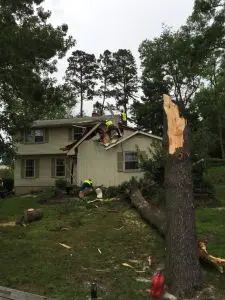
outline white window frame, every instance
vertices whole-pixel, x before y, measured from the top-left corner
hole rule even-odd
[[[36,160],[34,159],[25,159],[24,173],[24,177],[27,178],[35,178],[36,174]],[[32,176],[27,176],[26,172],[27,170],[27,161],[33,161],[34,163],[34,167],[33,165],[34,171],[33,170],[34,175]]]
[[[141,170],[139,164],[138,157],[138,153],[135,151],[125,151],[123,154],[123,168],[124,172],[139,172]],[[137,156],[138,168],[136,169],[126,169],[126,154],[127,154],[129,153],[133,153],[131,154],[135,153]],[[133,161],[131,161],[131,162],[135,162]],[[136,162],[136,159],[135,161]]]
[[[33,129],[29,132],[25,132],[24,135],[24,140],[25,144],[41,144],[45,143],[45,133],[43,128],[39,128],[37,129]],[[42,131],[42,133],[43,141],[36,142],[35,139],[36,135],[36,131]],[[28,136],[29,134],[31,137],[30,141],[28,141],[26,137]]]
[[[73,138],[75,137],[75,129],[76,130],[80,129],[81,133],[80,136],[82,136],[85,130],[83,127],[79,127],[73,126],[72,131],[72,139],[73,141],[77,141],[78,139]],[[77,135],[79,135],[79,133],[76,134]]]
[[[43,144],[45,141],[45,136],[44,129],[43,129],[39,128],[41,129],[35,129],[34,131],[34,143],[37,144]],[[35,138],[36,140],[36,136],[40,136],[44,139],[41,141],[36,141]],[[42,132],[42,135],[36,135],[36,131],[37,133],[38,131]]]
[[[60,178],[65,178],[66,176],[66,159],[64,158],[59,158],[59,157],[55,159],[55,177]],[[64,160],[64,175],[62,176],[57,176],[57,160]]]

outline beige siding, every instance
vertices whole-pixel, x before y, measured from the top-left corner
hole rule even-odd
[[[150,155],[148,148],[151,147],[151,138],[139,135],[132,138],[126,141],[107,151],[104,148],[104,147],[97,142],[91,141],[85,141],[79,146],[78,153],[77,178],[78,185],[81,180],[89,177],[93,179],[94,185],[115,186],[120,184],[125,181],[129,180],[133,176],[137,178],[141,178],[143,176],[143,172],[117,172],[117,152],[130,151],[136,151],[138,146],[141,151],[146,151],[147,154]]]
[[[15,145],[17,149],[17,154],[20,155],[25,155],[46,154],[60,154],[64,153],[59,149],[69,144],[72,141],[69,141],[69,128],[63,127],[61,128],[49,128],[49,139],[48,143],[38,144],[21,144],[19,143],[15,144]]]
[[[24,157],[24,159],[37,159],[38,157],[39,163],[39,177],[30,179],[26,178],[21,178],[21,159],[17,159],[15,165],[14,175],[15,185],[15,192],[18,194],[25,193],[36,190],[40,190],[44,187],[54,186],[56,178],[52,178],[52,158],[63,157],[67,158],[66,157],[66,156],[27,156],[29,157]],[[71,165],[71,161],[69,161],[69,169]],[[71,178],[67,178],[68,180]]]

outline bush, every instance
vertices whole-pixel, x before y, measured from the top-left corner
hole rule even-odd
[[[225,184],[225,167],[221,166],[222,167],[212,167],[207,170],[204,177],[209,183],[214,184]]]
[[[60,189],[61,190],[66,190],[67,185],[68,187],[68,182],[64,179],[57,179],[56,181],[55,179],[55,184],[56,188]]]
[[[44,189],[40,192],[39,197],[40,195],[40,199],[39,203],[43,203],[42,204],[49,202],[47,201],[50,200],[54,198],[55,196],[55,188],[51,187],[48,187]]]
[[[9,192],[11,192],[13,190],[14,186],[14,180],[11,178],[4,178],[3,181],[3,188]]]

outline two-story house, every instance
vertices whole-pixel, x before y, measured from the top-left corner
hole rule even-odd
[[[161,138],[150,134],[127,127],[124,127],[123,136],[115,141],[111,144],[104,145],[98,141],[97,131],[102,122],[107,117],[86,117],[84,118],[53,120],[40,120],[34,122],[29,132],[21,132],[16,144],[17,152],[17,156],[15,164],[15,190],[16,194],[23,194],[38,190],[55,185],[55,179],[65,179],[74,184],[79,184],[83,179],[92,178],[94,186],[116,186],[134,176],[138,178],[142,177],[143,173],[139,166],[137,146],[142,153],[150,154],[148,149],[154,146],[153,141],[161,141]]]

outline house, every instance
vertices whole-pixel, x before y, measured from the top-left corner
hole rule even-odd
[[[89,117],[73,119],[47,120],[39,120],[34,122],[28,132],[23,131],[18,133],[16,142],[17,156],[14,170],[15,190],[16,194],[24,194],[33,191],[41,190],[47,187],[54,186],[56,179],[65,179],[71,183],[79,185],[81,181],[87,178],[92,178],[94,186],[116,186],[123,182],[128,180],[133,176],[139,178],[143,176],[143,171],[139,168],[138,157],[138,153],[149,154],[148,148],[154,147],[154,141],[161,142],[161,138],[150,134],[127,127],[119,128],[123,132],[122,137],[114,137],[110,140],[105,129],[105,120],[110,118],[116,123],[115,118],[110,116],[103,117]]]

